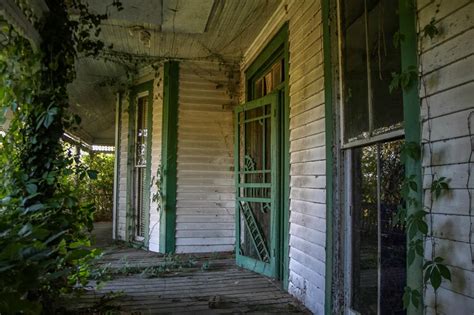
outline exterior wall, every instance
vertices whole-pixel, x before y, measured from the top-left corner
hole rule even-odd
[[[242,66],[242,74],[286,21],[289,23],[289,84],[290,106],[290,236],[289,285],[288,290],[316,314],[324,314],[325,278],[325,232],[326,228],[325,153],[324,92],[322,38],[322,29],[321,4],[320,0],[300,1],[284,1],[272,18],[245,54]],[[245,93],[242,89],[241,99],[244,100]]]
[[[217,63],[203,62],[181,62],[179,78],[179,109],[178,124],[177,199],[176,222],[176,252],[205,252],[230,251],[234,250],[235,233],[234,225],[235,199],[233,173],[233,107],[237,101],[233,94],[234,86],[237,80],[228,76],[233,76],[233,71]]]
[[[425,247],[426,259],[432,260],[432,254],[443,257],[452,274],[452,282],[443,282],[435,296],[430,286],[425,293],[426,314],[451,314],[455,309],[457,314],[472,314],[474,307],[474,281],[473,206],[474,180],[471,175],[474,171],[472,163],[473,158],[474,106],[474,27],[474,3],[469,0],[441,1],[438,9],[437,2],[427,1],[419,1],[418,6],[419,29],[421,30],[434,18],[440,33],[432,39],[420,37],[422,82],[420,93],[422,104],[422,122],[423,126],[422,137],[424,143],[423,150],[424,193],[425,206],[432,208],[432,214],[428,219],[433,232],[433,238],[428,238]],[[444,176],[451,179],[449,192],[437,200],[433,200],[429,190],[433,173],[439,177]]]

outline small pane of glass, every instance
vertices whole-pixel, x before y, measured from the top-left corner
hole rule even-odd
[[[352,235],[352,307],[362,314],[377,314],[378,292],[378,223],[377,200],[377,145],[373,145],[353,150],[353,184]]]
[[[394,72],[399,73],[401,66],[401,54],[400,49],[394,46],[393,37],[399,29],[398,2],[390,0],[355,0],[344,2],[343,15],[343,65],[344,95],[343,112],[344,142],[349,142],[357,139],[366,138],[393,130],[401,127],[403,120],[403,113],[402,92],[397,90],[390,93],[389,86]]]
[[[254,86],[255,92],[254,99],[262,97],[274,91],[278,85],[280,85],[284,80],[284,76],[283,59],[278,59],[273,65],[269,67],[269,70],[265,72],[262,76],[257,79]]]
[[[394,225],[392,219],[394,215],[403,201],[400,193],[404,174],[404,167],[400,160],[400,153],[403,140],[398,140],[354,149],[353,154],[352,167],[353,189],[351,218],[352,230],[352,308],[362,314],[377,314],[379,306],[381,314],[405,314],[403,307],[402,299],[406,276],[406,239],[404,226]]]
[[[137,100],[136,121],[136,142],[135,146],[136,150],[135,154],[136,162],[136,166],[146,166],[147,138],[147,97],[142,97]]]
[[[392,219],[399,207],[402,203],[401,188],[404,175],[404,167],[401,162],[400,157],[401,148],[403,141],[397,141],[384,143],[380,145],[380,170],[381,202],[380,206],[381,216],[380,220],[381,230],[381,251],[380,255],[381,273],[380,285],[381,289],[380,297],[381,301],[381,314],[395,314],[400,315],[406,313],[403,308],[403,293],[406,282],[406,236],[404,226],[399,224],[394,226]]]
[[[371,86],[373,101],[373,122],[374,133],[378,134],[389,131],[397,127],[399,123],[403,121],[402,93],[399,88],[390,93],[389,86],[392,79],[391,73],[400,72],[401,66],[400,49],[395,47],[393,43],[394,34],[399,30],[399,18],[396,13],[398,10],[398,1],[388,0],[380,0],[375,3],[368,15],[370,60],[371,74]]]
[[[367,60],[365,30],[364,0],[354,1],[346,2],[345,9],[346,23],[344,29],[344,42],[345,46],[344,51],[344,95],[345,99],[344,106],[344,136],[346,140],[359,136],[363,133],[369,131],[368,92],[367,67]]]

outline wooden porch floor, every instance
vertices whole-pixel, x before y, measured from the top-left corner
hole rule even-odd
[[[97,265],[97,271],[105,271],[113,277],[102,287],[88,290],[86,294],[75,300],[74,307],[79,314],[100,313],[109,310],[114,314],[240,314],[248,313],[253,314],[283,314],[294,313],[311,314],[297,300],[279,288],[279,284],[268,278],[236,266],[232,254],[210,254],[166,256],[137,249],[114,245],[102,234],[110,232],[105,224],[98,224],[95,233],[98,246],[104,247],[105,253]]]

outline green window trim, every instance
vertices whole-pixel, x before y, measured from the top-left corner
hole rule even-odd
[[[177,180],[177,153],[178,131],[178,104],[179,82],[179,63],[176,61],[169,61],[164,64],[164,74],[162,126],[162,149],[161,153],[162,179],[162,189],[163,199],[162,212],[160,222],[160,240],[159,245],[161,253],[174,253],[176,245],[176,202]]]
[[[287,21],[277,33],[263,49],[257,57],[245,71],[246,97],[246,101],[252,100],[254,93],[254,84],[255,80],[265,73],[267,70],[276,60],[284,58],[284,64],[285,82],[274,90],[280,91],[280,104],[284,105],[280,112],[281,121],[280,122],[284,132],[280,137],[281,145],[280,143],[281,152],[279,152],[281,164],[281,180],[280,203],[282,211],[279,225],[281,240],[280,257],[276,260],[282,262],[278,272],[283,287],[286,291],[288,289],[289,275],[289,188],[290,182],[289,177],[290,169],[289,114],[290,110],[289,87],[289,29]]]
[[[404,34],[404,38],[400,44],[401,48],[402,72],[407,71],[411,67],[418,68],[416,17],[416,7],[412,1],[408,0],[399,0],[400,29],[400,34]],[[414,142],[421,145],[420,103],[418,87],[419,87],[418,76],[407,88],[403,89],[403,103],[404,117],[405,139],[408,142]],[[423,293],[423,259],[418,256],[412,264],[407,266],[407,286],[418,289]],[[415,175],[417,186],[422,188],[422,174],[421,161],[416,161],[412,159],[408,159],[405,168],[406,176],[410,176]],[[411,303],[408,308],[407,314],[411,315],[423,313],[424,305],[422,300],[419,307],[415,308]],[[416,212],[416,207],[407,205],[407,216]],[[415,198],[416,198],[419,204],[422,204],[422,191],[420,188]]]
[[[150,202],[150,191],[146,189],[144,197],[145,203],[144,207],[145,211],[144,232],[145,230],[144,239],[142,242],[133,240],[133,233],[129,233],[134,230],[132,199],[133,172],[134,150],[134,123],[136,112],[137,98],[140,93],[148,92],[147,101],[149,105],[147,109],[147,128],[148,132],[147,143],[147,150],[146,157],[148,161],[145,172],[145,187],[150,187],[151,177],[151,156],[152,134],[153,92],[153,79],[135,86],[130,90],[129,101],[128,138],[128,148],[127,171],[127,190],[126,203],[127,207],[126,216],[126,240],[130,241],[133,246],[148,248],[149,238],[149,224]]]

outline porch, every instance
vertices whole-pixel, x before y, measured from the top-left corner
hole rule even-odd
[[[292,313],[311,314],[295,298],[282,290],[277,282],[261,275],[235,266],[235,257],[230,253],[165,255],[114,244],[110,238],[112,227],[111,223],[96,223],[93,234],[96,246],[103,248],[104,253],[95,270],[104,278],[110,277],[101,288],[87,289],[87,293],[70,303],[75,311],[81,314],[108,311],[116,311],[121,313],[148,314],[172,313],[181,314],[185,313],[206,314],[279,313],[283,314]]]

